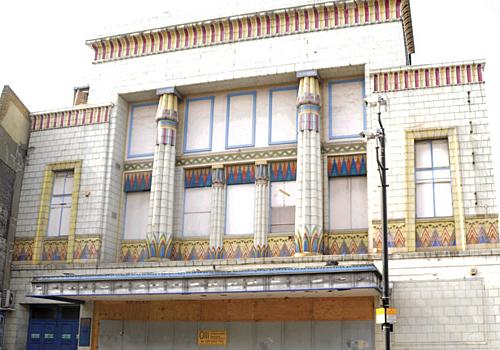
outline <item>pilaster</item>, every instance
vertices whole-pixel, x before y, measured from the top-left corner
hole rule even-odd
[[[321,254],[323,239],[323,196],[321,162],[321,149],[319,128],[320,122],[320,91],[319,78],[316,71],[298,72],[296,77],[300,78],[297,100],[298,118],[297,175],[297,198],[295,222],[295,233],[296,255],[301,256],[315,254]]]
[[[222,258],[223,242],[225,227],[225,174],[223,165],[213,165],[212,170],[212,185],[211,202],[210,225],[210,254],[211,258],[216,259]]]
[[[150,201],[148,217],[149,218],[147,238],[148,254],[148,258],[168,258],[173,234],[174,200],[175,158],[175,148],[178,119],[178,99],[180,95],[173,89],[162,89],[157,92],[161,93],[156,117],[157,129],[157,137],[154,155]]]
[[[266,161],[259,162],[256,162],[255,167],[255,216],[254,239],[255,257],[263,257],[267,256],[268,250],[267,238],[269,227],[269,173],[268,166]]]

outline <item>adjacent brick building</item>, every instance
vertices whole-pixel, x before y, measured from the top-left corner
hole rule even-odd
[[[392,304],[400,310],[393,338],[394,349],[500,349],[500,280],[498,219],[485,99],[485,61],[472,61],[423,66],[410,65],[414,46],[409,0],[283,3],[284,8],[263,7],[259,12],[240,14],[234,9],[220,9],[220,18],[200,18],[188,23],[172,20],[163,27],[101,37],[87,41],[95,56],[88,87],[76,88],[74,107],[31,114],[30,152],[23,180],[13,257],[11,287],[16,293],[16,308],[8,313],[5,345],[10,349],[98,349],[188,349],[210,343],[218,349],[382,349],[382,337],[373,317],[381,289],[380,261],[381,239],[379,175],[377,171],[375,142],[359,137],[360,131],[376,129],[379,110],[387,132],[388,156],[389,244],[391,252]],[[387,106],[368,103],[379,95]]]

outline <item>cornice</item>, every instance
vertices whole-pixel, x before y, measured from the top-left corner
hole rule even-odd
[[[414,52],[413,36],[409,0],[351,0],[349,1],[333,1],[303,6],[208,20],[140,31],[88,40],[86,44],[94,50],[94,63],[100,63],[169,52],[230,43],[326,30],[332,30],[365,25],[402,21],[407,51],[410,54]]]
[[[373,92],[389,92],[427,88],[431,88],[472,84],[480,84],[484,83],[484,74],[485,60],[479,60],[431,65],[411,66],[404,66],[370,71],[370,78],[371,88]]]
[[[37,131],[51,129],[72,127],[86,125],[104,123],[109,122],[111,111],[113,106],[112,102],[107,104],[95,105],[81,105],[65,109],[61,109],[49,111],[37,112],[30,114],[31,120],[31,131]]]

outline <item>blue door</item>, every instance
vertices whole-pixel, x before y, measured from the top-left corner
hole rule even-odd
[[[79,323],[79,307],[71,306],[72,307],[49,305],[37,305],[31,307],[30,314],[30,318],[27,343],[27,350],[77,350],[77,339]]]

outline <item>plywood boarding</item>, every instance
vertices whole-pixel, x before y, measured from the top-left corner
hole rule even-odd
[[[357,320],[374,320],[374,297],[352,297],[350,298],[295,298],[273,299],[212,300],[166,301],[132,301],[120,302],[116,301],[96,302],[94,308],[92,343],[92,349],[94,349],[98,339],[100,320],[131,320],[154,321],[200,321],[215,322],[254,321],[258,322],[271,321],[297,321],[314,320],[318,321]]]

